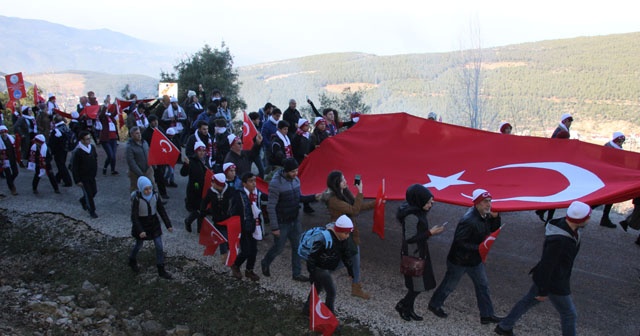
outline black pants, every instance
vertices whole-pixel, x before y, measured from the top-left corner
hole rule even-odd
[[[51,169],[47,168],[46,170],[46,174],[54,190],[59,191],[58,184]],[[32,190],[37,191],[38,186],[40,179],[39,175],[40,173],[40,168],[36,168],[34,176],[32,182]]]
[[[323,290],[326,291],[325,305],[335,314],[334,307],[336,295],[336,286],[334,281],[329,270],[316,267],[313,271],[310,271],[310,279],[314,285],[319,296]],[[305,306],[305,311],[309,308],[310,296],[307,299]]]
[[[11,167],[4,168],[3,172],[7,182],[7,185],[11,191],[15,190],[15,186],[14,181],[17,176],[18,176],[19,170],[17,167],[17,163],[14,168],[14,165],[11,165]]]
[[[239,267],[247,260],[246,270],[253,270],[255,264],[257,253],[257,240],[253,238],[252,234],[246,234],[242,233],[240,241],[240,252],[236,258],[234,265]]]
[[[87,179],[81,181],[83,185],[82,189],[83,191],[83,195],[79,201],[84,205],[85,205],[90,213],[95,213],[96,209],[94,198],[97,193],[97,185],[95,179]]]
[[[67,152],[63,151],[54,155],[54,160],[56,164],[58,171],[55,176],[56,181],[63,181],[65,186],[71,186],[72,182],[71,177],[66,165],[67,157]]]
[[[155,181],[158,189],[158,191],[161,196],[162,197],[167,196],[167,192],[165,180],[164,175],[166,167],[165,165],[160,165],[156,166],[153,166],[154,176]]]

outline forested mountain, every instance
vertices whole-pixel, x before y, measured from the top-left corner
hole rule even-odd
[[[543,135],[555,127],[562,113],[572,113],[579,122],[574,123],[576,129],[590,128],[595,124],[610,123],[619,128],[640,125],[640,104],[638,100],[640,59],[637,55],[640,50],[640,33],[625,34],[546,41],[487,49],[482,52],[482,96],[485,101],[485,112],[498,114],[496,119],[485,127],[494,131],[501,120],[507,120],[514,124],[517,132]],[[345,87],[365,89],[365,102],[372,106],[373,113],[403,111],[424,116],[431,110],[440,114],[445,122],[459,122],[458,108],[453,102],[452,91],[460,82],[462,64],[459,52],[386,56],[352,53],[319,55],[240,68],[241,91],[250,108],[256,109],[267,101],[286,108],[289,98],[296,98],[301,106],[307,94],[314,100],[320,92],[338,92]]]

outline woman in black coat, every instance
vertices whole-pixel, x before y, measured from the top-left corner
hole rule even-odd
[[[164,207],[157,194],[153,190],[153,186],[148,177],[140,176],[137,182],[138,190],[132,193],[132,204],[131,215],[132,227],[131,234],[137,240],[129,257],[129,265],[136,274],[140,271],[139,267],[136,260],[136,256],[142,247],[145,240],[153,240],[155,246],[157,267],[159,276],[166,279],[172,279],[171,275],[165,271],[163,246],[162,241],[162,231],[159,216],[161,217],[168,231],[173,232],[172,225]]]
[[[199,217],[199,211],[202,199],[203,190],[205,179],[207,169],[204,162],[204,158],[206,154],[206,148],[203,142],[197,141],[194,145],[194,155],[185,161],[180,171],[181,176],[188,176],[188,182],[186,188],[186,195],[185,206],[189,214],[185,220],[185,230],[192,233],[191,223]]]
[[[427,241],[430,236],[439,234],[444,230],[444,226],[437,226],[430,229],[428,224],[427,215],[433,204],[433,196],[427,188],[419,184],[414,184],[409,187],[406,192],[406,200],[399,208],[396,216],[402,227],[403,237],[401,255],[408,255],[421,258],[425,260],[425,265],[423,275],[419,277],[404,276],[405,285],[408,291],[404,298],[399,301],[394,309],[399,312],[401,318],[407,321],[415,320],[420,321],[424,319],[415,313],[414,308],[414,302],[419,293],[428,290],[435,288],[436,284],[431,264],[430,256]]]

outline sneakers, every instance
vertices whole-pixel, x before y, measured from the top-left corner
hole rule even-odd
[[[515,335],[512,330],[509,330],[501,328],[498,324],[494,330],[496,334],[506,336],[513,336]]]
[[[239,267],[234,264],[230,267],[232,276],[237,279],[240,280],[242,279],[242,274],[239,268]]]
[[[438,317],[443,318],[447,318],[448,316],[448,314],[441,308],[436,308],[432,306],[428,305],[428,310]]]
[[[253,270],[246,270],[245,273],[245,277],[255,282],[259,281],[260,277],[256,274],[255,274]]]
[[[119,172],[114,170],[115,171],[111,171],[111,175],[116,176],[114,175],[119,175]]]
[[[297,275],[295,275],[291,278],[295,281],[302,282],[308,282],[309,280],[309,278],[303,275],[299,274]]]

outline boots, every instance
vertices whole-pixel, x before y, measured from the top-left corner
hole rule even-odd
[[[184,224],[185,224],[185,228],[187,232],[191,233],[192,231],[191,223],[187,222],[187,219],[185,219]],[[199,228],[198,231],[199,233]]]
[[[363,290],[360,283],[352,283],[352,290],[351,294],[352,296],[356,296],[361,298],[367,300],[371,297],[371,295]]]
[[[172,277],[165,269],[164,264],[159,264],[158,266],[157,264],[158,271],[158,275],[162,278],[169,280],[173,278]]]
[[[258,281],[259,281],[260,277],[252,270],[246,270],[245,273],[245,277],[246,277],[255,282]]]
[[[404,300],[401,300],[396,304],[395,309],[399,314],[402,319],[406,321],[411,321],[411,317],[408,311],[405,306]]]
[[[226,254],[222,254],[220,255],[221,261],[223,265],[226,265],[227,258],[227,254],[225,253]]]
[[[14,196],[18,195],[18,193],[15,186],[11,188],[11,194]]]
[[[230,267],[231,269],[232,276],[237,279],[240,280],[242,279],[242,274],[239,268],[239,267],[234,264]]]
[[[137,263],[136,259],[130,258],[129,259],[129,265],[134,273],[137,274],[140,272],[140,268],[138,264]]]

